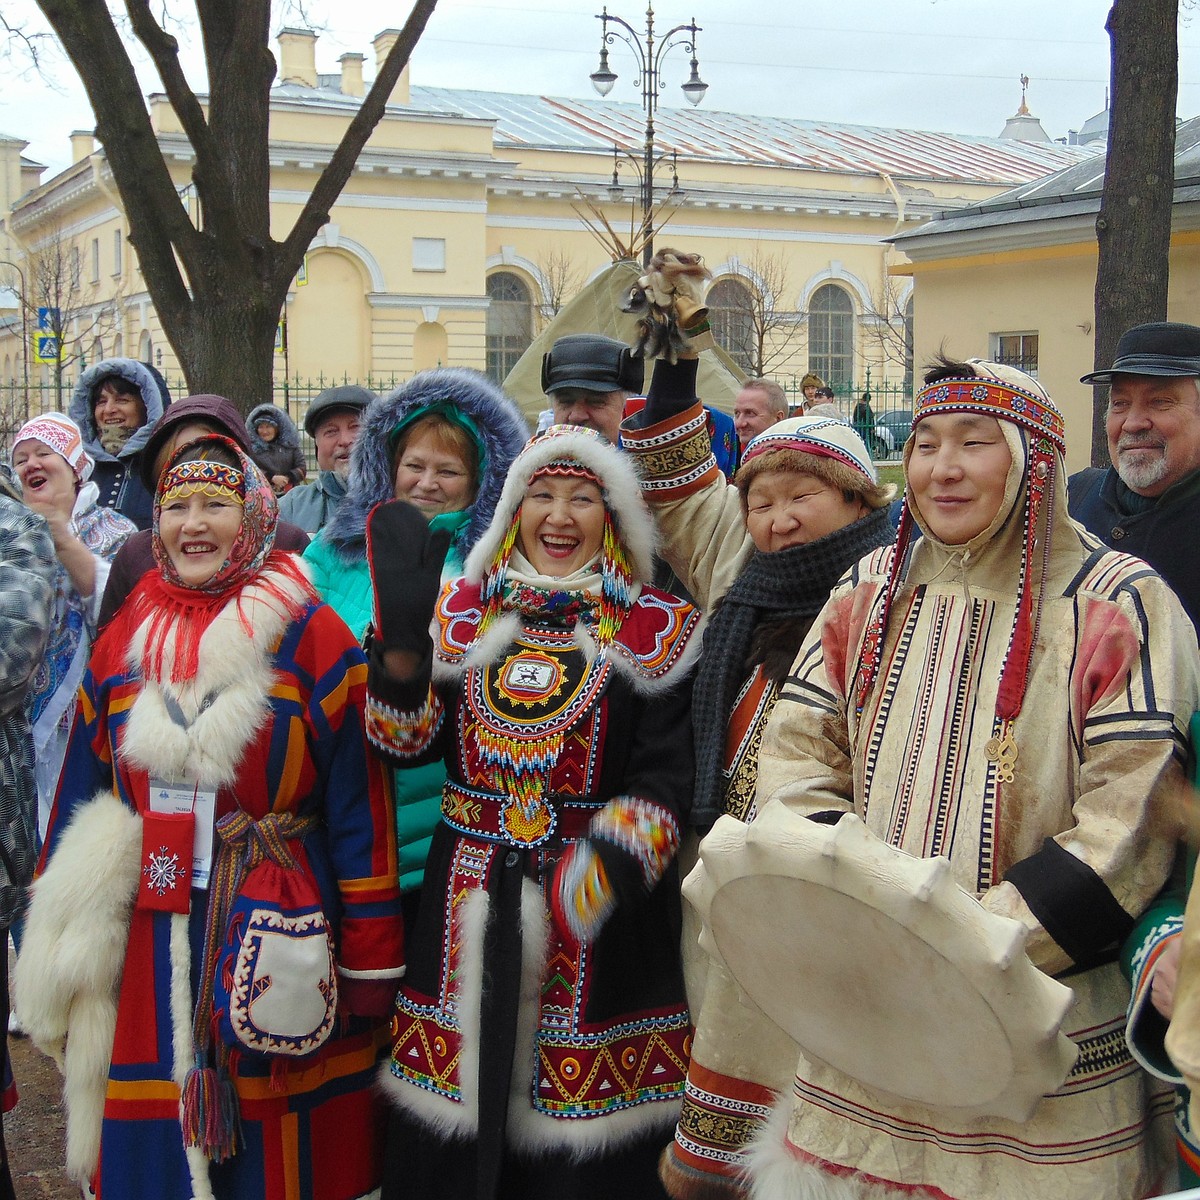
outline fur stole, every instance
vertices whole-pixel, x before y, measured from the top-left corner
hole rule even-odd
[[[269,694],[274,681],[273,655],[297,608],[303,608],[307,594],[307,584],[268,568],[224,605],[200,638],[197,671],[193,678],[171,683],[174,649],[169,637],[165,644],[160,678],[146,678],[129,712],[117,754],[126,765],[166,778],[187,779],[212,788],[232,785],[242,754],[269,717]],[[125,654],[129,668],[139,671],[151,616],[136,629]]]
[[[118,990],[141,863],[141,818],[113,795],[104,793],[77,809],[41,876],[34,885],[14,981],[15,1001],[22,1023],[37,1047],[56,1060],[64,1075],[64,1094],[67,1113],[67,1172],[75,1181],[86,1182],[96,1169],[100,1147],[101,1124],[116,1024]]]

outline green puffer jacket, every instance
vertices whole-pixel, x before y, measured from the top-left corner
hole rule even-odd
[[[440,820],[442,792],[446,777],[445,765],[440,760],[435,763],[392,771],[398,839],[399,884],[402,892],[418,890],[423,882],[424,868],[433,832]],[[311,571],[314,586],[324,601],[334,609],[361,643],[372,615],[373,597],[369,567],[366,557],[348,564],[322,532],[310,543],[303,556]],[[443,569],[443,580],[461,574],[462,556],[452,547]],[[434,518],[430,524],[461,528],[465,514],[454,513]]]

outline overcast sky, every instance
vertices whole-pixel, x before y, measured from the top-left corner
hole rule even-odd
[[[764,0],[656,0],[657,34],[695,17],[702,30],[697,41],[701,76],[710,85],[705,108],[855,123],[995,135],[1020,103],[1019,75],[1029,75],[1028,105],[1052,138],[1061,138],[1103,107],[1109,75],[1109,45],[1104,26],[1108,0],[810,0],[801,5]],[[588,76],[596,68],[600,36],[596,0],[441,0],[411,63],[413,84],[567,96],[594,96]],[[29,140],[28,155],[56,170],[70,163],[69,132],[93,125],[86,99],[68,62],[52,54],[47,57],[51,84],[26,71],[12,55],[1,65],[0,132]],[[373,0],[307,0],[305,10],[319,29],[318,70],[334,73],[339,55],[351,50],[367,54],[368,79],[373,75],[372,37],[386,25],[401,26],[409,9],[404,0],[392,6]],[[1200,14],[1186,0],[1180,28],[1179,116],[1200,115]],[[610,65],[620,78],[609,98],[636,101],[634,56],[620,43],[610,51]],[[688,75],[687,55],[675,48],[663,61],[663,105],[684,105],[678,86]],[[642,0],[614,0],[608,8],[644,32],[646,18]],[[204,89],[203,62],[197,46],[184,56],[195,88]],[[29,10],[31,27],[39,20],[30,0],[4,0],[6,20]],[[162,90],[151,69],[142,64],[144,90]],[[275,25],[300,23],[295,7]],[[182,15],[187,4],[164,5]]]

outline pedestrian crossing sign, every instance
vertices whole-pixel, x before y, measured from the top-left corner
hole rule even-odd
[[[53,334],[37,332],[33,338],[33,362],[42,365],[58,364],[61,359],[61,339]]]

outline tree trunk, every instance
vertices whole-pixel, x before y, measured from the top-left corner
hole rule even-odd
[[[213,393],[228,397],[246,414],[257,405],[273,402],[274,343],[281,306],[266,304],[256,280],[244,280],[237,284],[227,278],[218,293],[206,289],[197,292],[189,321],[174,333],[189,391]]]
[[[272,398],[274,335],[288,289],[315,234],[326,221],[367,139],[384,114],[388,97],[435,7],[437,0],[413,0],[410,15],[289,231],[280,241],[271,235],[269,129],[271,84],[276,64],[269,47],[271,0],[193,0],[205,50],[209,88],[206,107],[193,93],[180,66],[178,41],[165,25],[164,7],[147,0],[124,0],[129,23],[150,56],[196,158],[191,175],[204,217],[195,225],[164,160],[128,51],[108,6],[89,0],[36,0],[85,86],[96,118],[96,129],[120,195],[143,277],[164,332],[176,352],[190,391],[224,394],[245,411]]]
[[[1103,197],[1096,223],[1098,258],[1095,297],[1095,369],[1110,366],[1120,334],[1135,324],[1166,319],[1173,189],[1178,59],[1177,34],[1178,0],[1114,0],[1106,25],[1111,41],[1111,108]],[[1108,393],[1106,385],[1094,388],[1091,458],[1093,465],[1109,466],[1105,421]]]

